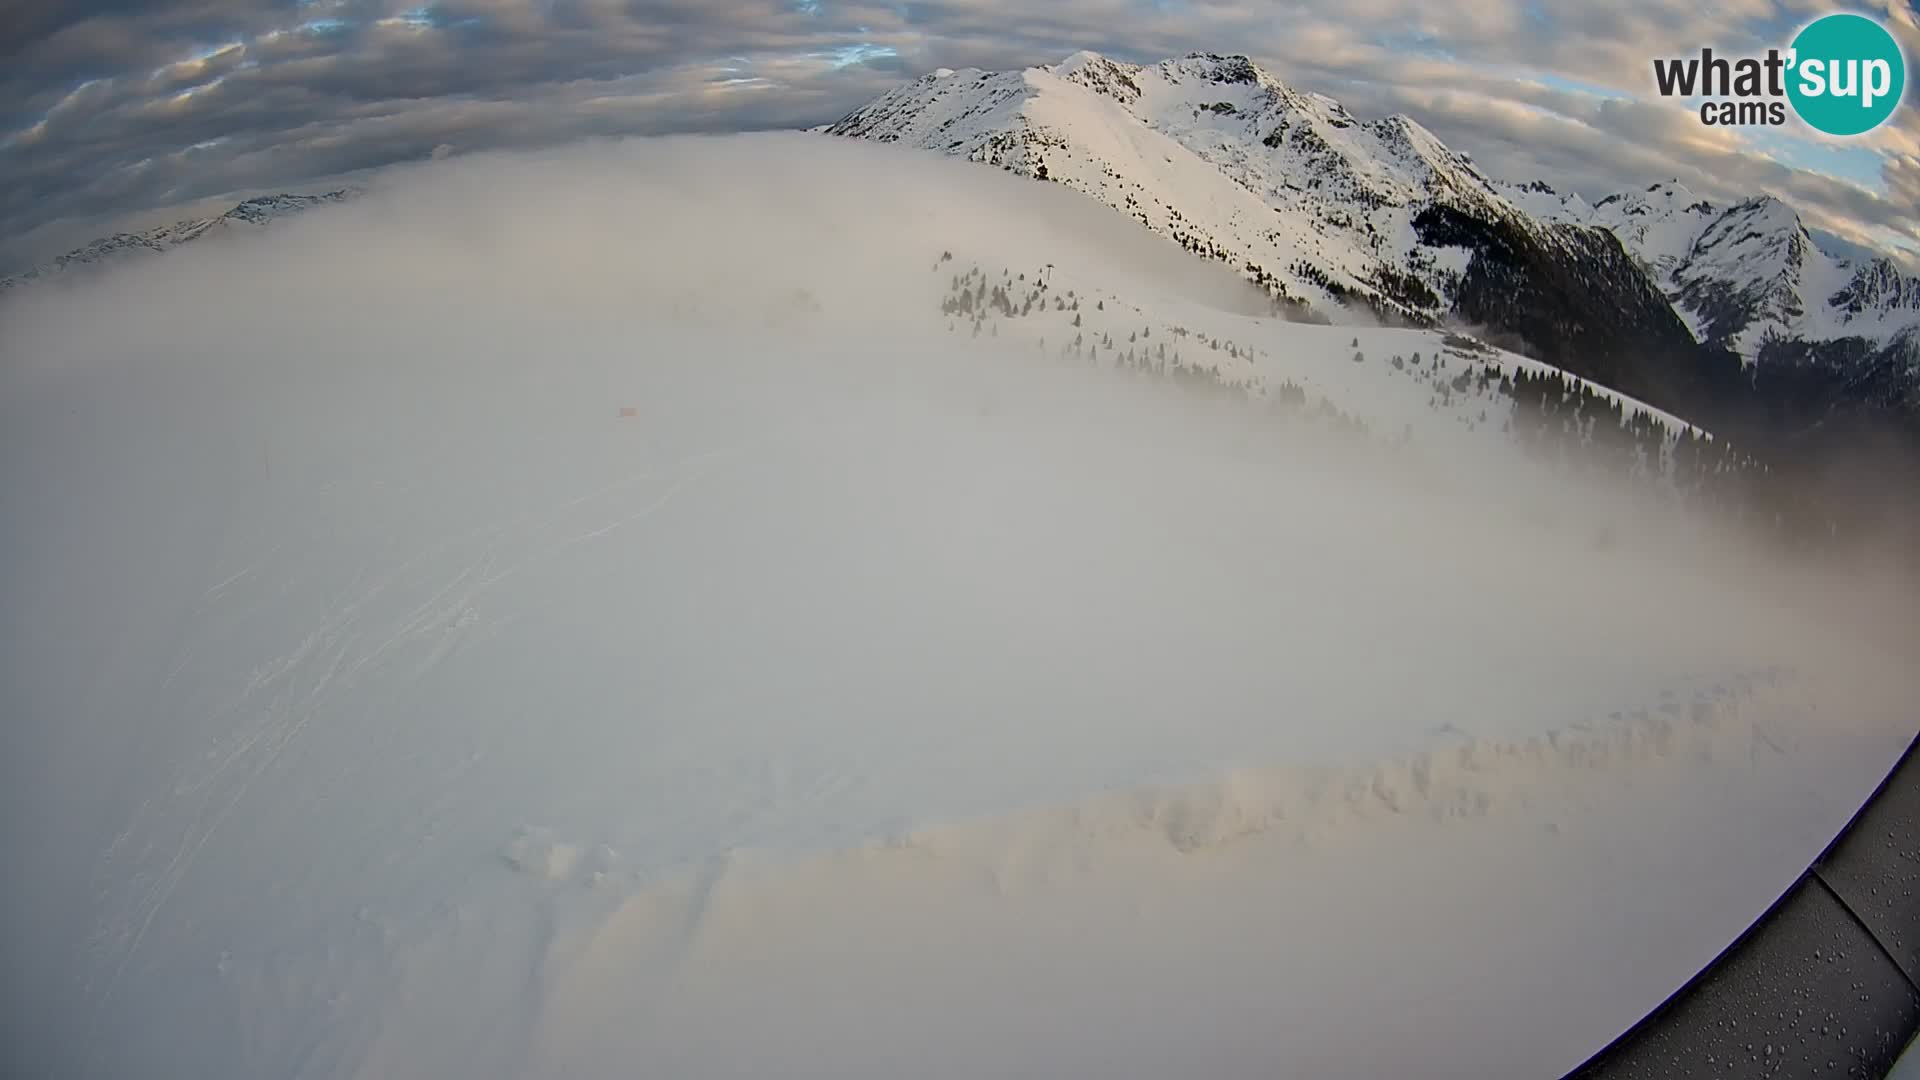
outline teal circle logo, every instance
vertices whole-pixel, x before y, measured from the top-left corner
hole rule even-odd
[[[1787,94],[1797,114],[1812,127],[1829,135],[1850,136],[1868,132],[1885,121],[1900,102],[1905,89],[1905,61],[1897,42],[1887,30],[1871,19],[1857,14],[1832,14],[1810,23],[1794,38]]]

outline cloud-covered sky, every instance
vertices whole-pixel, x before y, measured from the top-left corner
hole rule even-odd
[[[1812,226],[1885,247],[1920,249],[1920,91],[1876,132],[1851,140],[1827,139],[1803,128],[1706,128],[1686,104],[1653,96],[1650,59],[1698,51],[1753,52],[1787,44],[1798,25],[1832,8],[1813,0],[1622,0],[1483,0],[1451,6],[1416,0],[1298,0],[1271,4],[1206,0],[382,0],[83,0],[70,4],[0,6],[0,257],[142,211],[224,194],[297,186],[342,173],[446,153],[549,145],[584,136],[793,127],[828,121],[905,79],[940,66],[1002,68],[1056,62],[1079,48],[1144,62],[1195,51],[1246,52],[1288,83],[1337,96],[1361,116],[1406,112],[1497,175],[1546,181],[1594,196],[1675,176],[1706,196],[1772,191],[1794,202]],[[1876,0],[1866,8],[1899,36],[1909,57],[1920,57],[1920,19],[1912,0]]]

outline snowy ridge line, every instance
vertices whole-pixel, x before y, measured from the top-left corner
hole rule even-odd
[[[870,848],[913,848],[936,854],[975,846],[983,833],[997,844],[1070,846],[1088,840],[1162,842],[1183,853],[1199,854],[1268,832],[1291,830],[1296,841],[1315,844],[1342,828],[1398,816],[1443,821],[1484,817],[1510,802],[1527,803],[1530,793],[1554,787],[1568,774],[1611,772],[1669,761],[1729,761],[1761,752],[1786,753],[1786,735],[1767,724],[1785,711],[1794,719],[1805,718],[1804,706],[1785,699],[1795,680],[1784,668],[1770,667],[1732,678],[1683,702],[1678,696],[1595,723],[1581,723],[1519,740],[1467,737],[1459,744],[1401,755],[1368,765],[1234,769],[1214,781],[1149,787],[1095,797],[1074,805],[1019,814],[997,821],[928,827],[870,844]]]
[[[204,217],[185,219],[135,232],[122,232],[101,238],[14,275],[0,277],[0,295],[24,286],[43,283],[75,271],[100,269],[133,257],[165,253],[188,243],[223,234],[237,228],[246,229],[267,225],[318,207],[346,202],[365,194],[365,188],[349,185],[313,194],[280,193],[253,197],[240,201],[223,212]]]
[[[1401,820],[1460,822],[1561,799],[1579,777],[1599,778],[1667,764],[1740,763],[1761,754],[1788,756],[1813,713],[1815,693],[1788,667],[1768,666],[1726,678],[1686,696],[1664,694],[1661,701],[1519,739],[1469,736],[1448,724],[1433,731],[1460,741],[1363,764],[1228,769],[1215,779],[1105,791],[1070,803],[1019,810],[996,817],[913,827],[840,848],[797,852],[735,847],[697,864],[655,874],[629,870],[633,896],[710,894],[732,877],[776,882],[783,873],[828,860],[877,858],[897,854],[991,862],[997,888],[1008,859],[1027,865],[1072,862],[1094,850],[1160,847],[1196,857],[1270,834],[1309,847],[1329,842],[1344,829]],[[554,886],[602,887],[611,883],[615,851],[557,840],[547,829],[523,829],[501,857],[512,868]]]
[[[761,943],[786,944],[796,920],[828,919],[841,903],[874,896],[874,911],[850,919],[856,935],[902,903],[936,903],[965,893],[1006,914],[1028,899],[1135,874],[1160,881],[1178,865],[1211,866],[1224,874],[1287,849],[1345,851],[1347,832],[1419,824],[1450,830],[1500,816],[1554,846],[1588,809],[1605,805],[1622,783],[1714,765],[1736,768],[1793,757],[1811,731],[1819,689],[1778,665],[1725,678],[1695,692],[1524,739],[1473,738],[1364,765],[1231,770],[1213,781],[1139,787],[989,818],[920,827],[837,848],[800,851],[736,847],[660,875],[630,873],[621,888],[609,879],[614,852],[557,842],[544,830],[523,833],[503,857],[531,880],[541,904],[558,905],[577,916],[538,946],[539,1035],[531,1058],[544,1063],[540,1075],[573,1075],[618,1021],[612,1002],[649,1002],[638,1013],[664,1009],[691,985],[721,993],[728,973]],[[1823,717],[1820,735],[1855,733]]]

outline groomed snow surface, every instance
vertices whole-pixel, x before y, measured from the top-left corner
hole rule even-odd
[[[0,777],[7,1075],[248,1077],[1543,1077],[1575,1065],[1691,975],[1767,905],[1858,806],[1913,732],[1911,595],[1866,574],[1783,566],[1658,501],[1589,492],[1502,449],[1497,423],[1413,455],[1233,402],[1063,359],[1024,337],[951,334],[937,307],[954,263],[1057,273],[1145,311],[1208,311],[1284,379],[1290,334],[1333,334],[1233,313],[1234,282],[1073,193],[935,156],[813,137],[613,143],[549,156],[436,162],[347,205],[8,301],[0,320]],[[1350,415],[1367,414],[1368,382],[1330,380]]]

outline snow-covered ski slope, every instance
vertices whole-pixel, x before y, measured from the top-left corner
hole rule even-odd
[[[1912,733],[1911,598],[1888,581],[1774,563],[1644,484],[1601,488],[1515,454],[1497,422],[1420,381],[1447,343],[1423,332],[1289,326],[1248,307],[1242,282],[1068,191],[908,150],[798,136],[612,144],[543,157],[444,161],[235,245],[204,243],[70,287],[15,294],[0,321],[0,828],[9,854],[1,1044],[9,1075],[257,1077],[1554,1075],[1606,1041],[1721,948],[1825,842]],[[1259,382],[1253,398],[1071,352],[1066,309],[970,322],[941,310],[967,273],[1072,296],[1119,348],[1137,330]]]

